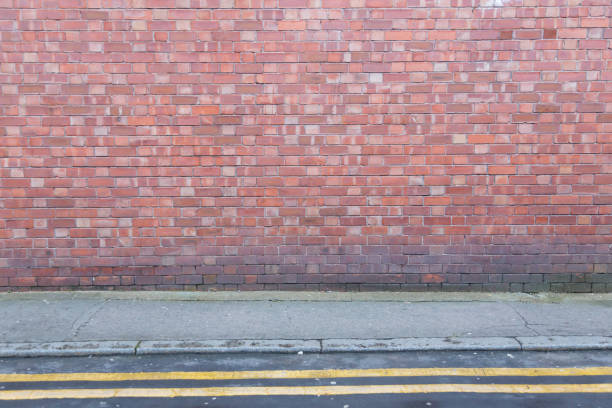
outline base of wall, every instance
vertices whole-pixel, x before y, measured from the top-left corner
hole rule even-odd
[[[119,276],[107,277],[127,284],[104,284],[96,283],[97,277],[77,278],[63,277],[47,278],[47,282],[56,284],[49,285],[9,286],[0,287],[0,291],[29,291],[112,290],[130,291],[141,290],[160,290],[175,291],[179,290],[196,291],[261,291],[265,290],[284,291],[340,291],[344,292],[391,291],[418,292],[436,291],[447,292],[524,292],[528,293],[541,292],[574,293],[612,293],[612,273],[602,273],[600,274],[559,274],[529,275],[529,282],[511,281],[517,279],[515,275],[502,275],[502,282],[458,283],[445,282],[431,283],[270,283],[263,284],[233,283],[222,284],[216,283],[203,283],[208,277],[200,275],[148,276],[148,284],[136,284],[143,276]],[[492,279],[499,279],[492,274]],[[177,283],[187,281],[193,283]]]

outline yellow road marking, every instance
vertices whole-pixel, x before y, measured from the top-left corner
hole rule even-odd
[[[256,371],[221,371],[199,372],[143,372],[101,373],[57,373],[35,374],[0,374],[0,383],[16,382],[73,381],[140,381],[147,380],[151,381],[160,380],[230,380],[253,379],[290,379],[323,378],[374,377],[396,377],[435,376],[475,376],[479,377],[500,376],[585,376],[612,375],[612,367],[597,367],[575,368],[566,368],[400,368],[378,369],[337,369],[315,370],[278,370]]]
[[[612,393],[612,382],[603,384],[444,384],[375,385],[343,386],[242,387],[175,388],[125,388],[103,389],[72,389],[26,390],[0,391],[0,400],[22,400],[55,399],[131,398],[213,397],[236,396],[325,395],[370,394],[403,394],[426,393],[503,393],[526,394],[569,393]]]

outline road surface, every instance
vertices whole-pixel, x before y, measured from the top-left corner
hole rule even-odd
[[[596,407],[607,408],[612,406],[612,353],[605,351],[584,352],[428,352],[305,354],[221,354],[41,358],[13,358],[0,360],[0,407],[249,407],[288,407],[292,408],[313,407],[355,408],[360,407],[470,407],[481,408],[524,407]]]

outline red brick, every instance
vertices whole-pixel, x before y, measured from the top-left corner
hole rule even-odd
[[[278,30],[304,30],[306,27],[306,22],[297,20],[295,21],[279,21],[278,24]]]
[[[393,0],[366,0],[365,6],[367,7],[376,8],[392,8],[393,6]]]
[[[455,31],[435,30],[431,30],[429,31],[428,32],[428,39],[431,40],[453,40],[456,38],[457,32]]]
[[[413,36],[413,32],[411,31],[397,31],[394,30],[390,31],[386,31],[384,36],[386,41],[408,41],[412,40]]]
[[[557,33],[558,38],[586,38],[587,33],[587,29],[577,28],[562,28],[564,29],[559,29]]]
[[[556,105],[548,105],[540,104],[535,106],[535,112],[542,113],[551,113],[560,112],[560,106]]]
[[[219,106],[211,105],[201,105],[197,106],[193,106],[192,109],[192,113],[198,115],[214,115],[219,114],[220,111]]]
[[[488,166],[488,173],[491,174],[516,174],[516,167],[514,166],[499,166],[492,165]]]
[[[596,5],[578,4],[568,8],[549,0],[543,9],[516,3],[465,13],[465,0],[452,5],[412,0],[368,0],[348,5],[338,0],[284,0],[271,4],[237,0],[231,9],[216,0],[186,9],[169,0],[151,0],[99,9],[73,0],[60,0],[53,10],[41,0],[11,2],[3,21],[0,87],[0,290],[37,288],[62,289],[101,287],[108,289],[261,289],[362,290],[394,288],[530,290],[537,274],[543,289],[556,289],[541,275],[554,270],[569,282],[612,262],[609,249],[612,224],[611,129],[610,19]]]

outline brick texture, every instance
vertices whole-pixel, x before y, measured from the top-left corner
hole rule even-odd
[[[612,4],[607,0],[0,0],[0,288],[6,290],[57,289],[242,289],[611,291],[612,283]]]

